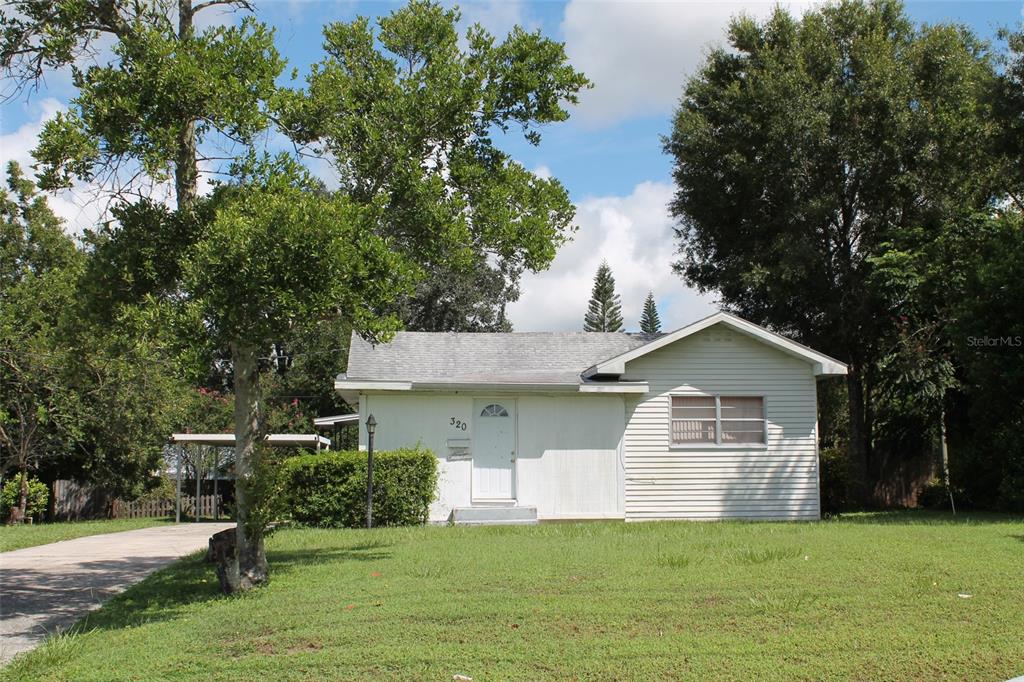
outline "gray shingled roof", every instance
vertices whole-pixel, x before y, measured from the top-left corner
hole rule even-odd
[[[351,380],[395,381],[437,383],[582,383],[581,373],[592,365],[633,349],[651,340],[651,336],[625,333],[575,332],[465,333],[398,332],[391,342],[374,346],[353,333],[348,359],[347,378]]]

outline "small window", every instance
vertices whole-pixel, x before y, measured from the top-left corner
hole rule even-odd
[[[710,443],[729,445],[766,444],[766,423],[763,397],[751,396],[672,396],[670,421],[671,429],[671,445],[682,445]]]
[[[721,442],[725,444],[765,444],[765,437],[764,401],[762,397],[748,397],[720,396],[721,418]]]
[[[481,417],[508,417],[509,415],[506,409],[499,404],[490,404],[483,409],[480,414]]]
[[[714,396],[673,396],[671,410],[671,428],[673,444],[708,443],[716,443],[716,405]]]

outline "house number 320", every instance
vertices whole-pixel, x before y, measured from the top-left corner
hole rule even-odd
[[[456,429],[464,431],[468,430],[467,429],[467,423],[454,417],[450,417],[450,425]]]

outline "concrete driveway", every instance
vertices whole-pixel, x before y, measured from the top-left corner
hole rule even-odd
[[[35,647],[49,634],[66,628],[106,600],[158,569],[181,557],[206,547],[211,534],[234,526],[233,522],[172,525],[84,537],[40,546],[0,553],[0,665],[18,653]]]

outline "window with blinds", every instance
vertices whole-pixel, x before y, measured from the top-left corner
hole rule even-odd
[[[716,405],[714,396],[672,396],[671,436],[672,444],[716,443]]]
[[[671,396],[670,432],[672,445],[709,444],[737,445],[766,443],[766,424],[763,396],[680,396]]]

